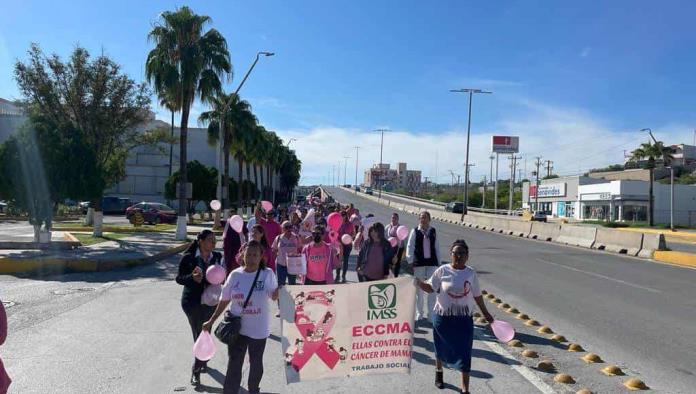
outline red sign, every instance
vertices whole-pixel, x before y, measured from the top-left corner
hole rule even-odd
[[[497,153],[515,153],[519,152],[519,137],[515,136],[492,136],[492,152]]]

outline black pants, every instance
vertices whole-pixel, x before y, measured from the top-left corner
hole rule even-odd
[[[327,281],[314,281],[310,279],[305,277],[304,284],[305,285],[326,285],[327,283]]]
[[[202,324],[208,321],[214,312],[216,307],[200,304],[195,306],[184,308],[184,311],[188,319],[192,331],[194,342],[194,344],[202,330]],[[199,372],[200,368],[206,366],[207,362],[200,360],[194,358],[194,362],[192,368],[192,372]]]
[[[352,249],[352,245],[343,245],[343,255],[342,268],[343,272],[341,274],[341,268],[337,268],[335,271],[335,278],[334,282],[337,283],[339,282],[339,279],[346,280],[346,276],[348,267],[349,260]]]
[[[397,253],[397,260],[393,267],[393,272],[395,277],[398,277],[401,267],[401,263],[403,256],[404,252],[404,248],[403,247],[399,247]]]
[[[241,385],[242,369],[245,356],[248,350],[250,364],[248,382],[248,392],[252,394],[260,392],[259,386],[263,375],[263,356],[267,339],[255,339],[240,335],[237,341],[232,345],[228,345],[228,354],[229,358],[223,391],[224,394],[238,394]]]

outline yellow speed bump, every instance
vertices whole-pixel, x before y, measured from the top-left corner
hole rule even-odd
[[[529,320],[530,318],[527,314],[521,313],[520,313],[515,317],[519,320]]]
[[[603,374],[607,375],[608,376],[620,376],[624,375],[623,371],[617,366],[613,365],[609,365],[601,370]]]
[[[487,295],[488,293],[485,289],[483,290],[481,290],[481,294],[483,295]]]
[[[537,320],[531,319],[530,319],[525,322],[526,327],[527,326],[540,326],[540,324]]]
[[[630,390],[648,390],[649,388],[644,382],[639,379],[635,378],[631,378],[622,384]]]
[[[588,389],[584,388],[576,392],[576,394],[594,394]]]
[[[552,335],[551,340],[561,343],[566,342],[567,342],[567,339],[562,335],[557,334],[553,336]]]
[[[502,300],[498,298],[494,298],[491,302],[494,304],[498,304],[502,303]]]
[[[481,312],[474,312],[473,316],[474,318],[478,318],[482,316],[480,313]]]
[[[506,312],[513,314],[518,314],[519,312],[519,310],[517,308],[511,307],[507,309],[506,308]]]
[[[496,298],[494,294],[490,293],[488,293],[487,295],[486,293],[486,298],[488,299],[492,299]]]
[[[544,372],[552,371],[556,368],[555,367],[551,361],[546,360],[539,362],[537,365],[537,369],[541,371],[546,371]]]
[[[546,326],[541,326],[537,331],[538,333],[549,334],[553,334],[553,331],[550,327]]]
[[[479,317],[478,319],[477,317],[476,323],[479,324],[487,324],[487,320],[483,317]]]
[[[567,384],[574,384],[575,380],[570,375],[566,374],[558,374],[554,376],[554,381],[558,383]]]
[[[522,353],[523,356],[529,358],[536,358],[538,357],[538,353],[535,351],[527,349],[528,350],[524,350]]]
[[[497,306],[497,308],[502,309],[506,309],[511,307],[510,305],[506,303],[502,303]]]
[[[508,346],[515,347],[524,347],[523,343],[521,341],[517,340],[512,340],[508,342]]]
[[[584,352],[584,350],[581,345],[573,343],[571,343],[570,345],[569,343],[568,350],[570,352]]]
[[[603,361],[599,356],[593,353],[589,353],[582,357],[582,360],[586,362],[587,363],[602,363]]]

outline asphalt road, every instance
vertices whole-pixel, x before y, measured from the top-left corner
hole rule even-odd
[[[218,353],[210,363],[211,374],[202,376],[202,385],[197,391],[189,385],[192,341],[189,327],[180,306],[181,287],[173,281],[178,264],[176,257],[155,264],[103,273],[70,274],[40,278],[19,278],[12,276],[0,276],[0,299],[8,303],[9,333],[6,343],[0,347],[0,355],[13,381],[9,393],[145,393],[198,392],[220,393],[226,368],[226,349],[218,347]],[[264,393],[427,393],[436,391],[433,385],[434,363],[430,329],[420,326],[416,332],[412,373],[408,375],[389,375],[325,380],[286,385],[284,375],[284,364],[279,339],[281,334],[279,320],[273,319],[272,334],[268,341],[264,358],[265,372],[261,386]],[[472,391],[479,393],[539,393],[537,389],[512,368],[519,368],[519,362],[491,350],[491,336],[478,327],[474,353]],[[447,369],[444,380],[448,383],[445,393],[457,392],[458,375]],[[243,387],[248,372],[245,364]],[[349,280],[356,279],[351,271]]]
[[[472,248],[470,264],[477,269],[483,286],[514,306],[603,357],[606,361],[618,365],[631,374],[640,376],[654,391],[669,393],[696,393],[696,271],[608,253],[501,235],[439,222],[433,222],[439,233],[443,256],[447,256],[447,248],[456,238],[464,238]],[[393,211],[389,208],[341,189],[328,188],[336,199],[343,203],[353,202],[363,215],[373,213],[377,218],[387,221]],[[580,362],[575,366],[561,351],[553,354],[575,373],[602,387],[605,377],[597,372],[597,368]],[[416,226],[416,217],[402,212],[402,225]]]

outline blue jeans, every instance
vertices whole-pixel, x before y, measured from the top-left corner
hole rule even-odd
[[[281,287],[285,285],[286,279],[287,277],[287,281],[289,285],[295,285],[296,283],[296,275],[292,275],[288,274],[287,267],[282,265],[278,264],[276,268],[277,272],[278,282],[278,286]]]
[[[352,245],[342,245],[343,249],[342,263],[342,267],[340,267],[335,269],[335,282],[337,282],[341,279],[345,280],[347,272],[349,261],[350,256],[352,249]],[[343,272],[341,274],[341,268],[342,268]]]

